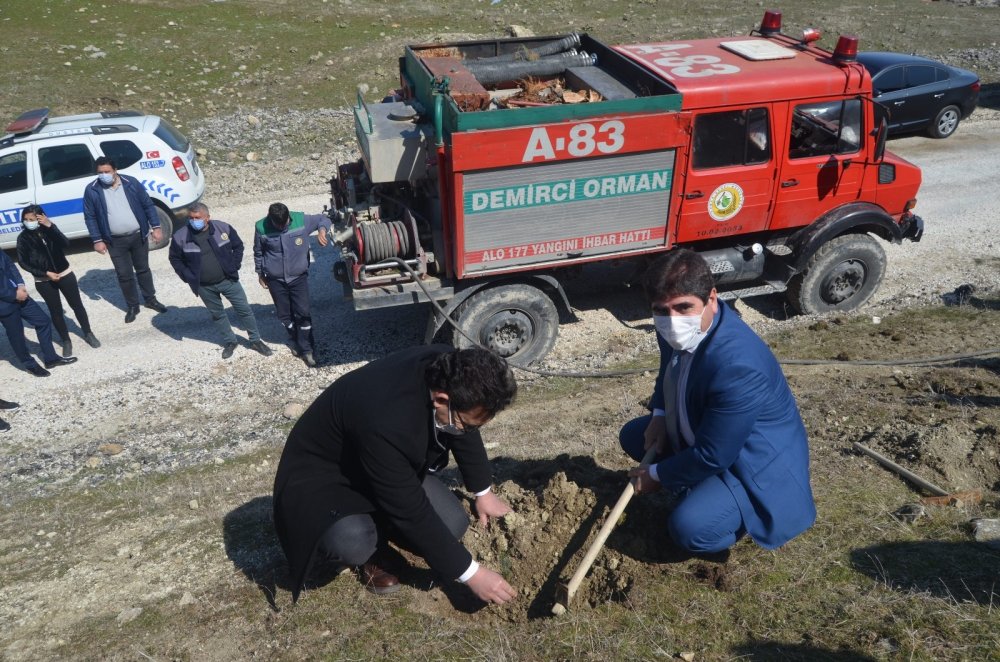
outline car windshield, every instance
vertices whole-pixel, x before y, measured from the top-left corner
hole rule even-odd
[[[191,146],[189,140],[167,121],[161,118],[158,126],[154,133],[154,135],[162,140],[174,150],[185,154]]]

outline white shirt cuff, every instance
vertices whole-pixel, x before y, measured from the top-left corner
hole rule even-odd
[[[480,566],[475,560],[472,560],[471,564],[465,572],[459,577],[457,581],[464,584],[479,570]]]
[[[657,468],[657,464],[651,464],[648,468],[648,473],[651,478],[657,482],[661,482],[658,476]]]
[[[488,486],[487,488],[481,491],[474,494],[474,496],[479,497],[484,495],[490,492],[492,488]]]
[[[665,417],[665,410],[663,409],[654,409],[652,413],[653,418],[654,417]]]

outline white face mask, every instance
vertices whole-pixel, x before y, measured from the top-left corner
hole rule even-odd
[[[39,227],[39,223],[36,221],[24,221],[24,225],[26,229],[31,230],[35,230]]]
[[[102,184],[106,186],[110,186],[114,181],[115,176],[114,173],[98,173],[98,178]]]
[[[660,336],[676,351],[693,351],[706,336],[706,332],[701,330],[702,319],[702,315],[684,316],[654,315],[653,319],[655,327]]]

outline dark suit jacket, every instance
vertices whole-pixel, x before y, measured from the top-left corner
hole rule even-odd
[[[24,284],[23,278],[14,263],[5,252],[0,251],[0,316],[6,317],[20,309],[21,303],[16,300],[17,287]]]
[[[794,399],[780,366],[768,346],[721,300],[714,325],[696,350],[690,367],[685,398],[688,418],[696,439],[693,446],[657,463],[658,477],[666,488],[694,486],[710,476],[719,475],[734,493],[749,535],[764,548],[776,548],[810,527],[815,520],[816,512],[810,485],[807,436]],[[650,407],[663,408],[662,380],[674,350],[657,335],[661,351],[661,369]]]
[[[84,188],[84,218],[86,226],[93,242],[103,242],[110,245],[113,239],[111,235],[103,186],[95,179]],[[151,228],[158,228],[160,224],[155,205],[140,181],[128,175],[118,173],[130,206],[139,223],[141,234],[145,239]]]
[[[316,399],[291,430],[279,463],[274,486],[274,520],[295,587],[292,597],[296,598],[311,566],[313,553],[322,534],[341,515],[382,512],[431,567],[450,579],[457,579],[469,566],[473,557],[451,533],[429,503],[421,485],[429,464],[442,455],[434,437],[430,394],[423,371],[436,356],[453,349],[442,344],[407,349],[368,364],[339,378]],[[489,461],[478,431],[458,437],[437,434],[455,457],[467,488],[474,493],[486,489],[492,480]]]

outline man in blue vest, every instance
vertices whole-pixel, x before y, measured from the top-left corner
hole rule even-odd
[[[204,203],[196,202],[190,206],[188,224],[173,234],[169,252],[169,260],[176,273],[204,303],[224,340],[222,354],[223,359],[230,359],[237,346],[237,338],[232,329],[222,299],[228,299],[248,334],[250,347],[264,356],[270,356],[273,352],[261,339],[256,320],[239,279],[239,271],[244,252],[244,245],[235,228],[222,221],[211,219],[209,209]]]
[[[254,259],[260,285],[269,291],[276,308],[276,314],[288,333],[293,354],[301,357],[308,366],[316,367],[308,285],[308,274],[310,259],[310,235],[317,231],[319,244],[324,247],[328,245],[328,232],[331,227],[330,219],[322,214],[307,215],[300,212],[290,212],[283,203],[273,203],[269,208],[267,216],[256,223],[254,241]]]
[[[631,470],[637,494],[652,492],[662,487],[684,495],[666,523],[669,535],[678,546],[691,553],[710,554],[726,550],[747,533],[761,547],[775,549],[812,526],[817,515],[810,486],[807,436],[794,399],[780,366],[767,345],[718,297],[709,265],[696,253],[684,249],[671,251],[653,264],[644,279],[661,353],[661,366],[650,405],[652,413],[627,423],[620,432],[621,447],[638,461],[650,447],[656,449],[653,464]]]

